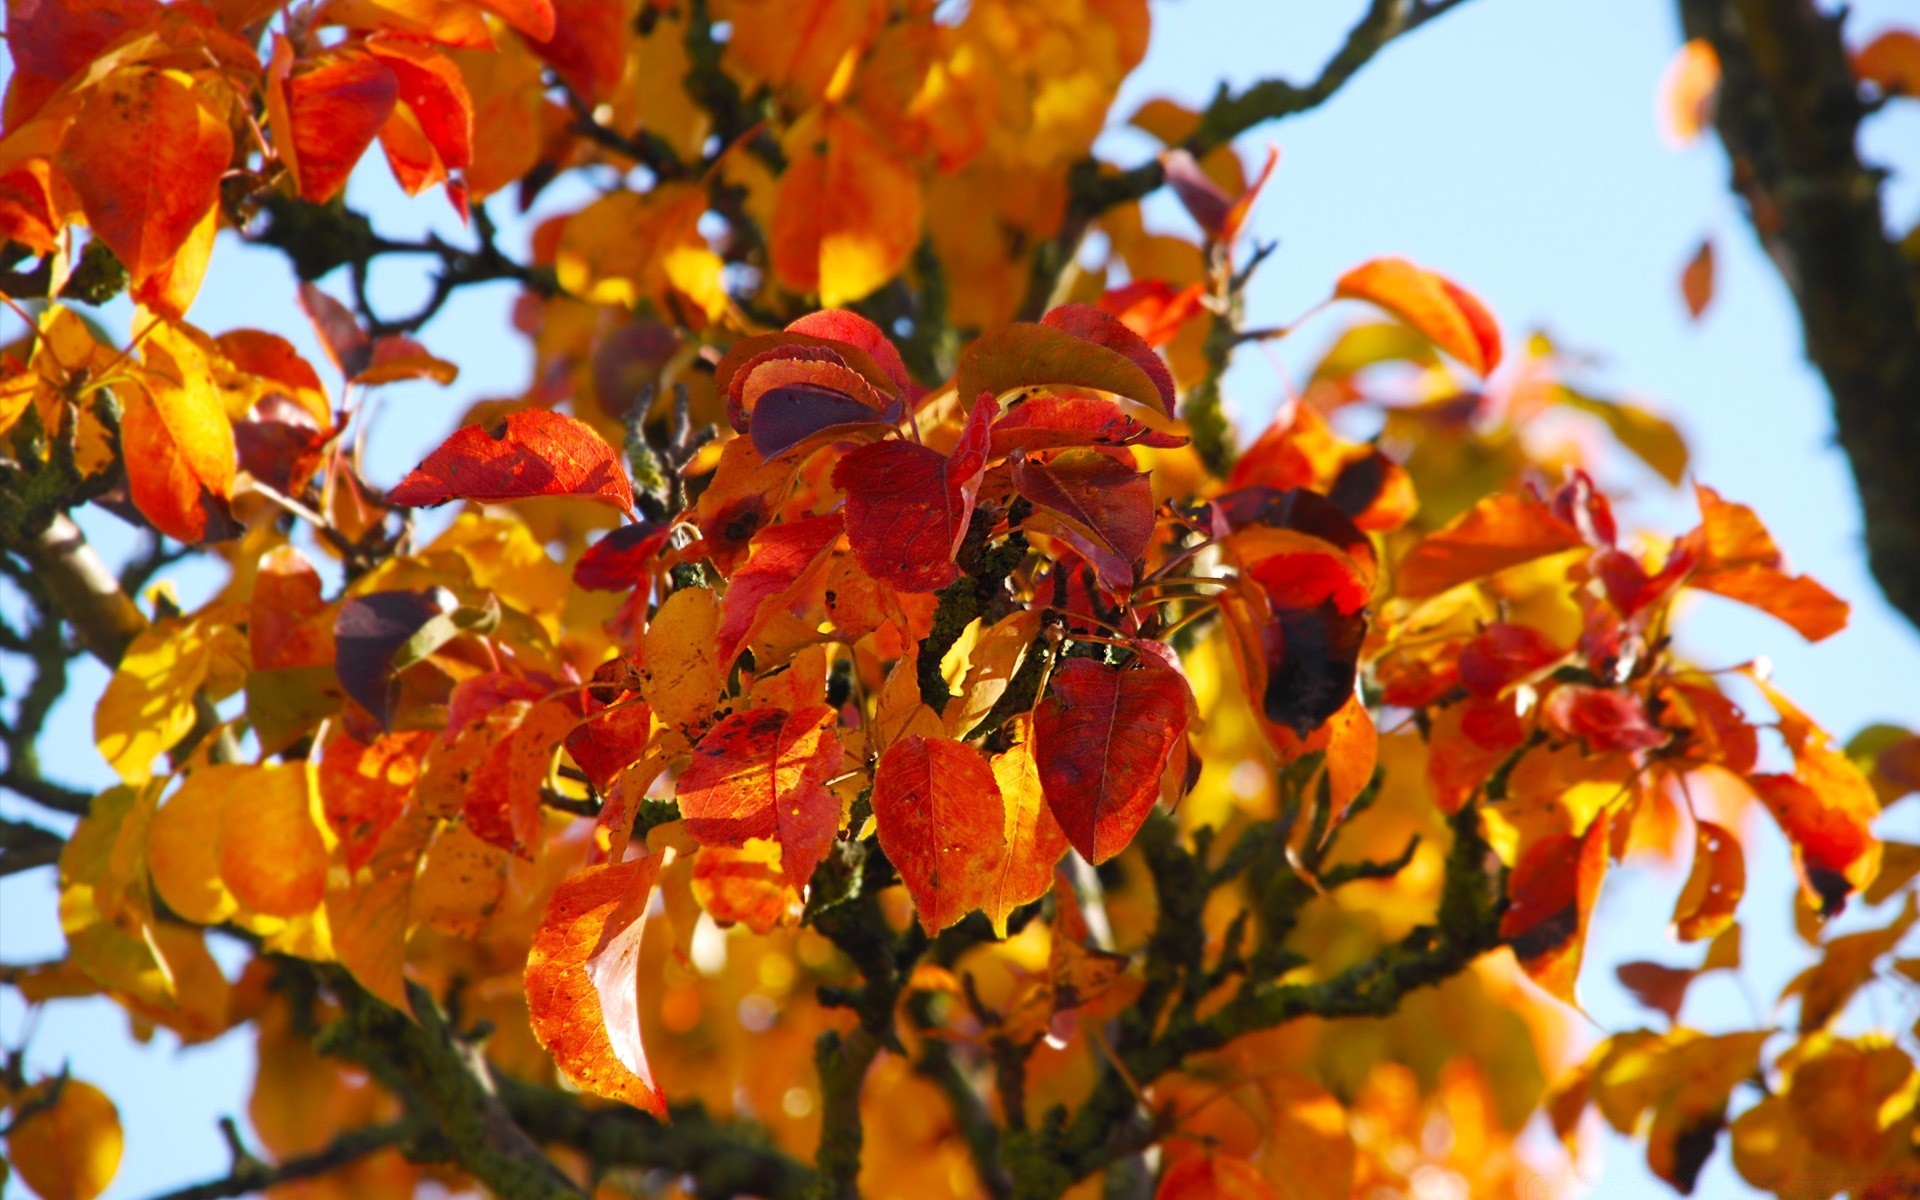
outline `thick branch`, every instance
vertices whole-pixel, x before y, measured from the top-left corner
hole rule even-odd
[[[411,1019],[365,992],[343,972],[330,970],[326,975],[345,1012],[316,1042],[322,1051],[355,1061],[403,1101],[410,1115],[440,1131],[454,1160],[494,1193],[510,1200],[578,1200],[585,1194],[546,1157],[513,1118],[499,1096],[490,1070],[480,1050],[451,1031],[432,996],[417,985],[409,985],[409,997],[417,1019]]]
[[[0,818],[0,877],[56,863],[65,845],[65,839],[53,832],[31,824]]]
[[[1746,199],[1749,219],[1792,291],[1800,312],[1808,357],[1819,367],[1832,395],[1839,439],[1851,462],[1864,510],[1870,565],[1887,598],[1912,622],[1920,626],[1920,473],[1912,466],[1920,457],[1920,328],[1910,269],[1884,227],[1879,191],[1880,173],[1860,159],[1856,134],[1868,110],[1858,93],[1841,35],[1840,18],[1822,15],[1812,0],[1679,0],[1686,35],[1709,40],[1719,55],[1723,75],[1715,124],[1733,163],[1733,187]]]

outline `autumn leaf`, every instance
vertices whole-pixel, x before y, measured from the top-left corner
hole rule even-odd
[[[1171,448],[1185,444],[1185,437],[1153,429],[1130,416],[1118,403],[1090,395],[1059,395],[1044,393],[1031,396],[1002,415],[992,426],[989,459],[1003,458],[1017,450],[1030,454],[1046,450],[1086,446],[1117,447],[1139,445],[1156,448]]]
[[[895,439],[860,447],[844,456],[834,469],[833,484],[847,493],[846,516],[848,536],[861,566],[874,578],[906,592],[931,592],[947,585],[960,575],[954,559],[968,528],[985,465],[988,431],[998,406],[984,397],[973,409],[952,455],[944,455],[928,447]]]
[[[1007,919],[1014,910],[1047,894],[1053,886],[1054,869],[1067,849],[1067,839],[1046,801],[1038,772],[1029,721],[1017,717],[1013,744],[992,759],[991,770],[1004,805],[1003,843],[995,879],[982,906],[999,937],[1007,937]]]
[[[6,1137],[7,1161],[40,1200],[92,1200],[106,1190],[116,1174],[122,1158],[123,1136],[118,1110],[111,1100],[93,1084],[69,1077],[39,1082],[12,1095]]]
[[[667,545],[673,529],[667,524],[641,521],[612,530],[586,550],[574,567],[572,577],[576,586],[584,589],[618,592],[629,591],[646,583],[654,570],[660,553]]]
[[[1856,76],[1875,85],[1883,94],[1920,98],[1920,34],[1908,29],[1895,28],[1883,32],[1852,54],[1852,66]]]
[[[1739,841],[1725,828],[1711,821],[1697,821],[1693,865],[1685,885],[1676,903],[1673,919],[1673,934],[1683,941],[1698,941],[1714,937],[1730,926],[1746,886],[1745,856]]]
[[[314,820],[311,784],[306,763],[258,766],[235,778],[224,788],[220,821],[220,871],[222,881],[244,911],[266,916],[291,918],[306,914],[318,907],[326,895],[327,855],[319,829]]]
[[[331,829],[343,844],[348,869],[357,870],[371,858],[382,837],[398,818],[411,796],[426,751],[434,735],[429,730],[387,733],[368,743],[357,740],[344,727],[329,738],[322,749],[316,782],[323,812]]]
[[[1681,542],[1697,556],[1686,585],[1719,594],[1761,610],[1785,622],[1810,641],[1820,641],[1845,627],[1851,608],[1809,576],[1789,574],[1785,557],[1751,508],[1724,500],[1712,488],[1696,483],[1695,492],[1702,511],[1702,525]]]
[[[788,164],[777,180],[772,220],[767,231],[773,272],[783,285],[797,292],[815,294],[830,308],[863,298],[895,276],[906,264],[921,236],[922,194],[918,176],[897,160],[858,114],[831,106],[809,110],[787,130],[780,142]]]
[[[977,750],[961,741],[915,734],[893,743],[881,757],[874,778],[872,804],[880,845],[905,882],[922,925],[930,936],[952,925],[973,910],[995,902],[1005,841],[1005,812],[993,769]]]
[[[204,348],[189,333],[163,323],[150,332],[143,347],[145,369],[138,374],[122,418],[121,443],[134,502],[157,529],[189,544],[231,532],[227,507],[236,474],[236,453],[233,427],[211,381],[212,367]]]
[[[1579,531],[1539,500],[1524,495],[1500,494],[1485,498],[1443,528],[1426,536],[1400,560],[1396,573],[1397,594],[1410,598],[1425,598],[1508,568],[1585,545]]]
[[[1575,990],[1591,913],[1606,874],[1609,858],[1610,818],[1603,808],[1581,836],[1554,835],[1523,851],[1508,880],[1510,905],[1501,920],[1500,935],[1512,949],[1523,970],[1536,983],[1563,1002],[1577,1007]]]
[[[1683,44],[1669,61],[1658,84],[1656,113],[1662,138],[1670,148],[1682,148],[1695,141],[1712,120],[1721,74],[1719,58],[1710,41],[1695,37]]]
[[[838,510],[828,515],[773,525],[755,535],[747,562],[735,572],[722,599],[717,636],[718,660],[727,668],[805,584],[827,564],[829,554],[841,536],[845,519]]]
[[[1066,541],[1092,564],[1103,586],[1116,590],[1128,588],[1134,582],[1135,564],[1145,552],[1154,528],[1153,494],[1149,476],[1134,469],[1131,464],[1098,449],[1064,450],[1043,461],[1017,456],[1012,460],[1012,479],[1019,494],[1044,512],[1040,518],[1030,518],[1025,525]]]
[[[1163,1174],[1154,1194],[1154,1200],[1278,1200],[1278,1195],[1258,1167],[1245,1160],[1212,1153],[1182,1157]]]
[[[1082,304],[1067,304],[1052,309],[1043,316],[1041,325],[1064,331],[1083,341],[1116,351],[1138,366],[1153,383],[1160,401],[1158,407],[1162,413],[1172,414],[1176,401],[1174,381],[1166,364],[1143,337],[1114,317],[1094,306]]]
[[[1071,845],[1096,866],[1115,856],[1129,845],[1159,796],[1160,777],[1187,730],[1189,689],[1180,673],[1142,657],[1133,666],[1117,669],[1089,659],[1069,659],[1054,670],[1049,693],[1034,716],[1034,754],[1047,802]]]
[[[841,751],[833,709],[817,706],[788,713],[776,708],[758,708],[729,715],[708,731],[695,748],[692,761],[676,782],[676,793],[688,834],[702,843],[740,847],[750,838],[769,839],[781,845],[781,868],[790,886],[803,890],[817,865],[824,859],[840,823],[840,801],[823,786],[841,767]]]
[[[575,495],[610,503],[632,517],[634,500],[620,457],[590,427],[572,417],[542,409],[522,409],[490,427],[464,426],[433,452],[388,495],[389,502],[407,507],[432,507],[458,498],[490,503],[540,496]]]
[[[725,682],[728,666],[720,661],[717,646],[719,607],[710,588],[683,588],[668,595],[646,630],[642,690],[651,708],[668,727],[683,731],[692,739],[711,719],[719,693]]]
[[[359,46],[349,45],[297,64],[292,46],[276,33],[268,75],[267,106],[277,152],[290,173],[302,198],[314,203],[326,203],[344,188],[352,171],[392,113],[399,97],[399,80],[384,62]]]
[[[1021,388],[1072,387],[1094,389],[1133,400],[1165,416],[1170,410],[1157,380],[1125,353],[1053,325],[1020,323],[1002,327],[974,340],[961,352],[955,386],[960,397],[999,396]]]
[[[1715,277],[1715,259],[1712,240],[1704,240],[1682,270],[1680,280],[1681,294],[1690,316],[1696,321],[1701,318],[1713,298]]]
[[[786,326],[786,333],[821,339],[844,346],[850,346],[870,357],[893,385],[895,394],[906,395],[914,386],[898,349],[882,330],[869,319],[851,311],[829,308],[810,313],[794,320]]]
[[[1496,322],[1477,297],[1442,276],[1399,258],[1382,258],[1367,262],[1343,275],[1336,285],[1335,298],[1366,300],[1403,319],[1441,349],[1481,376],[1490,373],[1501,361],[1501,336]]]
[[[562,1072],[584,1090],[666,1117],[666,1102],[654,1083],[639,1036],[637,955],[647,922],[646,908],[660,865],[657,857],[649,856],[630,861],[590,867],[565,879],[556,890],[533,937],[524,976],[527,1004],[534,1034]]]
[[[76,192],[90,227],[125,265],[136,286],[165,270],[218,200],[220,180],[233,158],[233,139],[226,121],[199,91],[167,72],[134,66],[114,73],[92,87],[59,150],[58,168]]]

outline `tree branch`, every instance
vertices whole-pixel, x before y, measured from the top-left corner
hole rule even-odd
[[[157,1196],[152,1200],[222,1200],[265,1191],[272,1187],[325,1174],[387,1148],[404,1145],[423,1132],[419,1125],[406,1121],[368,1126],[341,1134],[331,1144],[310,1154],[291,1158],[275,1166],[248,1155],[237,1158],[234,1168],[227,1176]]]
[[[0,818],[0,877],[56,863],[65,845],[65,839],[53,832],[31,824]]]
[[[1301,86],[1280,80],[1263,80],[1236,94],[1223,85],[1201,116],[1196,131],[1182,145],[1197,158],[1264,123],[1310,111],[1331,97],[1393,40],[1454,8],[1465,0],[1371,0],[1367,12],[1348,34],[1341,47],[1313,80]],[[1092,220],[1112,207],[1145,197],[1166,182],[1163,167],[1157,159],[1114,174],[1106,174],[1098,160],[1089,157],[1071,168],[1068,211],[1059,234],[1039,248],[1021,316],[1026,320],[1037,319],[1045,310],[1061,274],[1071,260]]]
[[[1723,68],[1715,125],[1732,161],[1732,188],[1745,199],[1749,220],[1786,281],[1799,308],[1808,357],[1818,366],[1832,395],[1839,441],[1848,455],[1863,506],[1870,566],[1887,597],[1913,624],[1920,625],[1920,472],[1913,467],[1920,454],[1920,330],[1912,270],[1885,231],[1879,191],[1881,173],[1860,160],[1856,134],[1869,109],[1858,93],[1841,33],[1841,16],[1824,16],[1811,0],[1679,0],[1686,36],[1710,41]]]

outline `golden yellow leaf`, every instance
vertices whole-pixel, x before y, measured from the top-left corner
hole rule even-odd
[[[652,618],[644,638],[643,694],[661,723],[681,731],[702,729],[710,722],[725,675],[717,653],[718,604],[710,588],[688,588],[671,594]]]
[[[308,765],[302,762],[288,765],[266,765],[249,768],[226,789],[222,807],[220,857],[222,879],[243,909],[258,915],[293,918],[313,911],[326,896],[327,853],[315,815]]]
[[[214,925],[233,915],[240,906],[220,875],[220,836],[226,793],[235,780],[250,775],[249,768],[233,765],[211,765],[196,768],[187,774],[178,790],[162,805],[152,821],[147,847],[153,882],[168,907],[191,922]]]

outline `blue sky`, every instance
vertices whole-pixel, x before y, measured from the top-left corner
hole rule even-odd
[[[1796,562],[1856,605],[1850,629],[1815,648],[1770,619],[1709,599],[1682,628],[1683,644],[1702,662],[1729,663],[1767,654],[1781,686],[1842,737],[1873,720],[1920,726],[1920,638],[1884,604],[1865,571],[1853,486],[1834,444],[1826,394],[1803,358],[1796,314],[1725,189],[1726,161],[1713,141],[1674,153],[1655,136],[1654,85],[1679,39],[1672,0],[1613,0],[1605,5],[1476,0],[1384,53],[1318,113],[1254,132],[1241,145],[1252,162],[1275,140],[1285,156],[1252,219],[1253,234],[1281,243],[1252,289],[1250,323],[1282,323],[1321,299],[1341,271],[1369,257],[1399,253],[1447,273],[1486,299],[1512,338],[1538,326],[1565,344],[1604,356],[1603,383],[1674,418],[1690,438],[1698,477],[1757,510]],[[227,1163],[214,1120],[243,1110],[253,1051],[244,1034],[182,1052],[165,1033],[141,1048],[108,1003],[57,1004],[39,1017],[30,1061],[107,1085],[127,1123],[127,1156],[109,1198],[138,1197],[222,1173]],[[1276,74],[1298,79],[1316,71],[1362,5],[1354,0],[1168,0],[1156,3],[1153,47],[1115,112],[1159,94],[1202,103],[1222,77],[1235,85]],[[519,391],[529,362],[523,342],[505,333],[509,287],[464,292],[424,334],[430,348],[463,368],[454,388],[407,385],[387,390],[378,419],[376,482],[391,483],[448,430],[471,399]],[[1612,983],[1611,965],[1627,958],[1693,961],[1663,934],[1679,878],[1632,868],[1610,880],[1582,988],[1592,1017],[1605,1029],[1632,1028],[1645,1020]],[[321,362],[281,259],[224,241],[191,319],[213,332],[246,325],[284,332]],[[1789,925],[1791,878],[1783,845],[1762,829],[1744,910],[1752,992],[1765,1003],[1800,966]],[[0,880],[0,961],[28,961],[59,953],[49,874]],[[90,741],[90,708],[105,676],[83,667],[44,749],[50,768],[86,786],[109,779]],[[377,157],[356,177],[351,199],[399,234],[428,227],[461,236],[440,197],[400,198]],[[1583,1166],[1592,1184],[1582,1193],[1614,1200],[1670,1194],[1639,1166],[1634,1146],[1607,1138]],[[1285,387],[1267,358],[1250,353],[1231,372],[1227,395],[1244,432],[1257,432]],[[1688,322],[1676,287],[1679,270],[1705,234],[1716,239],[1719,284],[1703,321]],[[1868,145],[1883,160],[1920,171],[1920,104],[1907,103],[1879,120]],[[1747,1002],[1730,979],[1699,987],[1684,1015],[1689,1023],[1721,1029],[1750,1022]],[[1671,530],[1693,520],[1691,505],[1646,474],[1623,476],[1637,497],[1633,515]],[[376,274],[382,310],[408,312],[426,288],[404,261]],[[1852,28],[1866,34],[1917,15],[1911,2],[1861,0]],[[1898,176],[1889,191],[1893,222],[1904,229],[1920,214],[1920,179]],[[11,993],[0,993],[0,1043],[18,1042],[26,1015]],[[1698,1194],[1740,1195],[1722,1147]],[[105,517],[87,523],[108,552],[132,544],[123,527]],[[1329,321],[1281,350],[1295,364],[1336,327]],[[1150,214],[1170,228],[1185,219],[1164,200]],[[197,601],[208,581],[182,577],[182,596]],[[1131,161],[1141,144],[1116,137],[1113,152]],[[1919,831],[1911,814],[1895,814],[1910,839]]]

